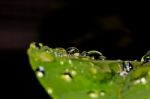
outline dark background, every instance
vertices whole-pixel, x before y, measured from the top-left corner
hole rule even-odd
[[[1,75],[2,89],[5,94],[3,94],[5,98],[9,96],[19,98],[23,97],[26,98],[40,98],[45,99],[49,98],[37,81],[30,67],[27,56],[26,51],[30,43],[34,41],[43,43],[53,48],[58,47],[62,47],[66,48],[72,46],[74,46],[80,49],[80,51],[87,50],[99,50],[109,59],[140,60],[143,55],[150,49],[149,42],[149,15],[147,6],[142,7],[134,5],[129,6],[127,5],[123,6],[121,3],[119,7],[110,3],[110,5],[101,2],[97,3],[90,2],[82,3],[78,1],[70,2],[66,1],[42,0],[4,0],[6,1],[0,0],[0,45],[1,67]]]

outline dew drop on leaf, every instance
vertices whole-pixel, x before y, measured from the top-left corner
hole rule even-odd
[[[69,82],[71,82],[73,77],[72,78],[72,74],[68,72],[66,72],[62,74],[61,77],[64,81]]]
[[[87,52],[87,56],[91,57],[91,59],[97,59],[104,60],[105,59],[105,55],[104,57],[101,52],[94,50],[89,51]]]
[[[93,91],[89,91],[88,94],[89,95],[91,99],[98,99],[99,95],[97,92]]]
[[[39,66],[36,70],[37,77],[41,78],[44,77],[45,73],[44,68],[41,66]]]
[[[67,55],[67,53],[65,49],[63,48],[55,48],[54,51],[55,56],[58,57],[66,57]]]
[[[123,68],[124,68],[126,72],[131,72],[129,71],[133,70],[133,68],[132,64],[128,61],[124,61],[123,64]]]
[[[47,46],[44,46],[40,49],[46,52],[51,53],[53,52],[53,50]]]
[[[70,47],[66,49],[67,53],[70,55],[80,56],[79,55],[79,50],[75,47]]]

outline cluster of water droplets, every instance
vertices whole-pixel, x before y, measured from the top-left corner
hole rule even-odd
[[[80,54],[80,51],[75,47],[70,47],[66,49],[67,52],[69,56],[81,58],[86,58],[90,59],[103,60],[107,58],[104,56],[103,55],[101,52],[94,50],[86,51],[82,51]]]

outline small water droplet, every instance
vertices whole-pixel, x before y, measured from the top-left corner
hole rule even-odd
[[[89,93],[88,91],[88,95],[93,99],[97,99],[99,96],[99,94],[98,93],[94,91],[90,91]]]
[[[100,96],[105,96],[106,92],[105,91],[101,91],[100,94]]]
[[[68,63],[72,65],[72,62],[69,58]]]
[[[67,82],[71,82],[72,81],[72,77],[71,73],[66,72],[62,74],[61,77],[61,78]]]
[[[104,57],[101,52],[94,50],[89,51],[87,52],[87,56],[88,56],[92,59],[97,59],[104,60],[105,59],[105,55]]]
[[[34,43],[36,47],[40,48],[44,45],[41,43],[36,42]]]
[[[63,48],[55,48],[54,51],[55,56],[58,57],[67,57],[67,53],[65,49]]]
[[[48,88],[47,92],[49,93],[47,94],[52,94],[53,92],[52,88]]]
[[[39,49],[43,46],[42,43],[34,42],[30,44],[30,47],[33,48]]]
[[[70,72],[72,76],[74,76],[78,73],[74,70],[71,70]]]
[[[41,78],[45,75],[41,72],[37,72],[36,75],[37,73],[37,77]]]
[[[126,71],[122,71],[118,74],[123,77],[128,75],[128,73]]]
[[[96,74],[97,73],[97,69],[94,67],[93,67],[90,69],[93,74]]]
[[[42,66],[40,66],[36,69],[36,73],[37,77],[41,78],[44,77],[45,74],[44,69]]]
[[[70,47],[66,49],[66,50],[69,55],[79,56],[79,50],[75,47]]]
[[[148,83],[147,82],[147,81],[143,76],[141,79],[141,83],[144,84]]]
[[[133,70],[133,68],[132,64],[128,61],[123,61],[123,67],[126,72],[131,72],[129,71]]]
[[[42,48],[41,46],[41,50],[42,50],[48,53],[53,53],[53,50],[47,46],[43,46]]]
[[[66,69],[64,74],[67,73],[68,73],[72,76],[74,76],[78,73],[73,69]]]
[[[64,65],[64,61],[60,61],[60,64],[63,65]]]
[[[133,82],[135,85],[136,85],[140,83],[140,79],[138,79]]]
[[[150,75],[150,70],[148,73],[149,77]]]
[[[88,52],[84,51],[79,55],[82,57],[87,57],[87,53]]]
[[[150,56],[145,56],[144,59],[144,63],[150,62]]]
[[[136,80],[133,82],[136,86],[138,84],[144,84],[142,85],[147,84],[147,80],[143,77],[141,78],[140,78]]]

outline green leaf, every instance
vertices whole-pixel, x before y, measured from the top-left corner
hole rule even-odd
[[[126,70],[130,66],[130,64],[124,64],[124,60],[112,60],[96,59],[92,57],[85,54],[82,56],[79,52],[73,53],[70,50],[69,53],[63,48],[51,48],[47,46],[43,46],[42,43],[39,43],[39,47],[36,46],[35,43],[32,43],[27,51],[31,67],[37,78],[37,79],[43,87],[47,93],[48,94],[54,98],[52,99],[135,99],[149,99],[150,97],[150,62],[148,62],[148,57],[145,63],[144,59],[146,58],[143,58],[145,55],[142,57],[141,61],[129,61],[126,63],[131,63],[131,67],[132,66],[133,66],[133,70],[127,72]],[[104,57],[102,53],[96,51],[92,51],[92,53],[100,55],[100,57]],[[71,50],[74,51],[76,50]]]

